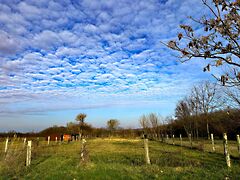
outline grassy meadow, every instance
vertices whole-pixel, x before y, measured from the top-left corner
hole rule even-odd
[[[88,139],[86,144],[88,157],[86,162],[80,164],[80,152],[81,146],[80,142],[61,143],[52,142],[48,147],[46,141],[40,141],[38,147],[34,141],[32,149],[32,159],[30,167],[25,167],[26,150],[23,146],[22,140],[10,142],[8,153],[4,155],[4,141],[0,142],[1,151],[0,152],[0,179],[67,179],[71,180],[76,179],[152,179],[201,179],[205,178],[212,179],[240,179],[240,162],[235,151],[234,144],[230,142],[230,154],[233,149],[232,168],[227,168],[223,154],[220,151],[220,141],[217,145],[217,153],[211,153],[211,145],[204,146],[210,149],[204,151],[200,149],[196,148],[191,149],[187,147],[174,146],[170,144],[153,141],[149,141],[149,149],[151,165],[145,165],[143,139],[137,139],[107,138],[104,139],[98,138],[96,139]],[[168,143],[172,143],[170,139]],[[199,145],[193,144],[197,147]]]

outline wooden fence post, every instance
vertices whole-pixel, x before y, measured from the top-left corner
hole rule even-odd
[[[212,147],[212,151],[215,152],[214,137],[212,133],[211,134]]]
[[[180,133],[180,144],[182,148],[182,135]]]
[[[48,146],[50,143],[50,136],[48,136]]]
[[[148,139],[146,138],[144,138],[144,142],[145,156],[146,164],[150,164],[149,151],[148,143]]]
[[[82,139],[82,143],[81,152],[81,162],[85,162],[86,160],[86,154],[87,156],[86,152],[87,154],[86,149],[86,143],[85,145],[86,141],[85,139]]]
[[[27,153],[26,162],[26,166],[29,166],[31,163],[31,151],[32,141],[28,141],[27,148]]]
[[[227,136],[226,132],[225,134],[224,132],[223,139],[224,149],[224,153],[226,160],[227,166],[230,167],[231,167],[230,155],[228,151]]]
[[[237,136],[237,140],[238,152],[240,156],[240,139],[238,134]]]
[[[175,144],[174,139],[175,135],[173,133],[172,138],[172,142],[174,146]]]
[[[190,146],[192,150],[192,137],[191,133],[189,133],[189,136]]]
[[[39,137],[37,137],[37,141],[36,142],[37,146],[39,146]]]
[[[82,134],[83,133],[79,132],[79,142],[82,138]]]
[[[4,152],[7,153],[8,147],[9,138],[7,136],[5,144],[5,148]]]
[[[26,138],[24,138],[23,141],[23,147],[25,147],[26,143]]]

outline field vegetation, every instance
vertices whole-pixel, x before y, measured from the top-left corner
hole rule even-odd
[[[4,147],[4,141],[1,142],[1,158],[0,175],[1,179],[200,179],[204,178],[215,179],[240,179],[239,167],[240,163],[238,156],[235,142],[230,142],[229,144],[232,157],[232,168],[227,168],[220,140],[216,146],[217,153],[211,153],[210,142],[205,141],[204,150],[199,147],[201,143],[194,143],[194,148],[179,146],[179,142],[175,141],[176,145],[171,145],[171,138],[165,144],[158,141],[149,141],[149,151],[151,164],[146,166],[144,155],[143,140],[139,138],[126,139],[122,138],[94,138],[92,139],[87,139],[86,147],[88,159],[84,162],[80,162],[80,156],[81,142],[77,141],[68,143],[51,141],[49,146],[46,141],[40,140],[37,147],[36,139],[33,139],[32,156],[32,161],[29,167],[25,167],[26,150],[23,146],[22,140],[15,140],[9,143],[9,148],[7,154],[3,153]],[[188,140],[184,141],[184,145],[188,146]]]

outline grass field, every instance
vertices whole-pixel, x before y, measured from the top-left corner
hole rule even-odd
[[[91,139],[87,140],[87,148],[89,156],[88,162],[84,163],[80,163],[80,142],[75,142],[59,144],[51,141],[52,145],[48,146],[45,141],[41,141],[38,147],[33,145],[32,154],[32,162],[30,167],[25,166],[26,151],[23,149],[21,141],[10,143],[8,156],[4,155],[3,151],[4,147],[4,141],[0,145],[1,149],[0,158],[0,179],[88,179],[173,179],[201,179],[205,178],[212,179],[240,179],[240,161],[236,158],[232,159],[232,166],[230,169],[226,167],[225,158],[221,153],[211,153],[183,147],[171,145],[154,141],[149,141],[149,148],[151,165],[145,165],[144,156],[143,140],[139,139],[119,139],[115,138],[109,139]]]
[[[196,149],[202,149],[207,152],[213,152],[211,141],[212,140],[201,139],[198,141],[193,141],[192,143],[192,147]],[[235,141],[228,141],[228,148],[230,155],[234,157],[235,158],[240,157],[240,156],[238,152],[237,146],[237,142]],[[223,140],[214,140],[215,153],[223,154]],[[184,140],[183,138],[182,144],[183,146],[188,147],[190,148],[191,146],[189,141],[186,137]],[[174,141],[175,145],[179,145],[180,147],[181,142],[180,142],[179,138],[175,138]],[[173,144],[173,140],[171,139],[170,139],[166,141],[166,143],[171,144]]]

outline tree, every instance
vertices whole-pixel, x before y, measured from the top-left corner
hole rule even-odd
[[[191,93],[192,105],[193,110],[192,108],[193,114],[194,112],[196,117],[197,116],[200,114],[203,114],[205,118],[206,122],[206,127],[208,139],[210,139],[209,124],[208,114],[221,107],[222,107],[223,103],[223,101],[221,101],[221,94],[219,90],[218,92],[217,84],[209,82],[210,81],[206,81],[194,87],[193,88]]]
[[[209,118],[209,124],[211,128],[211,133],[213,133],[216,138],[220,138],[224,132],[228,132],[227,133],[230,139],[234,139],[236,138],[236,134],[239,132],[240,128],[240,110],[234,109],[220,109],[222,110],[217,110],[213,112],[210,112],[208,116]],[[183,120],[181,119],[176,119],[173,123],[172,121],[172,125],[175,131],[180,132],[182,133],[183,127]],[[199,120],[199,126],[198,126],[200,134],[205,133],[206,131],[206,123],[201,123]],[[200,120],[204,118],[204,114],[200,114],[198,119]],[[190,118],[195,118],[195,116],[191,116]],[[171,123],[169,123],[168,126],[171,126]]]
[[[186,97],[184,100],[179,101],[175,109],[175,116],[179,119],[183,119],[189,117],[191,114],[191,108],[189,107],[188,100]]]
[[[203,58],[208,62],[207,66],[202,70],[206,71],[210,71],[211,67],[217,67],[224,66],[226,72],[223,72],[221,76],[217,77],[215,75],[213,76],[223,84],[221,85],[236,86],[240,86],[240,20],[240,15],[238,14],[240,9],[240,0],[231,1],[229,0],[212,0],[212,3],[209,3],[208,0],[202,0],[203,4],[207,7],[211,15],[208,19],[205,15],[200,20],[190,17],[193,21],[201,25],[204,29],[204,33],[199,36],[195,33],[193,28],[188,25],[179,25],[183,32],[178,34],[178,39],[169,41],[166,45],[171,49],[180,52],[180,57],[181,62],[189,61],[193,58]]]
[[[84,123],[86,116],[87,118],[87,115],[83,113],[81,113],[77,115],[75,119],[78,123],[79,121],[79,137],[81,138],[83,134],[83,128],[85,124],[85,121]]]
[[[114,119],[109,119],[111,120],[107,121],[107,126],[110,131],[116,130],[118,128],[119,124],[120,124],[118,120]]]
[[[72,134],[76,134],[78,132],[79,126],[79,125],[73,122],[71,122],[67,123],[67,126],[66,126],[68,133]]]
[[[146,116],[144,115],[142,115],[139,120],[139,122],[141,126],[142,127],[145,134],[148,132],[149,126],[150,126]]]
[[[161,131],[160,127],[160,123],[159,118],[155,113],[151,113],[148,115],[149,123],[151,126],[152,133],[154,138],[159,138],[160,136],[160,129]]]
[[[229,107],[234,107],[239,109],[240,107],[240,86],[235,86],[237,87],[229,87],[225,89],[226,99],[226,101],[230,102],[229,103]]]
[[[175,115],[177,119],[181,121],[185,131],[187,135],[192,134],[193,130],[192,120],[191,119],[192,109],[190,105],[191,105],[191,99],[190,99],[186,97],[186,98],[182,99],[184,100],[179,101],[177,105],[176,106],[175,111]]]
[[[178,103],[176,108],[175,111],[176,116],[178,119],[182,119],[184,123],[183,123],[186,133],[194,133],[197,138],[198,138],[198,121],[199,115],[203,115],[200,117],[203,117],[206,122],[206,130],[208,137],[209,138],[210,138],[209,125],[209,121],[208,114],[222,107],[224,103],[221,99],[221,93],[217,87],[216,83],[211,83],[207,81],[205,81],[198,85],[195,85],[192,89],[190,95],[185,98]],[[191,116],[195,116],[192,119]]]
[[[85,119],[87,116],[86,114],[82,113],[81,113],[77,115],[75,119],[77,121],[81,124],[83,124]]]
[[[141,127],[143,128],[144,134],[149,136],[150,134],[152,137],[153,138],[159,138],[161,133],[160,120],[160,119],[155,113],[151,113],[147,115],[142,115],[139,120]]]

